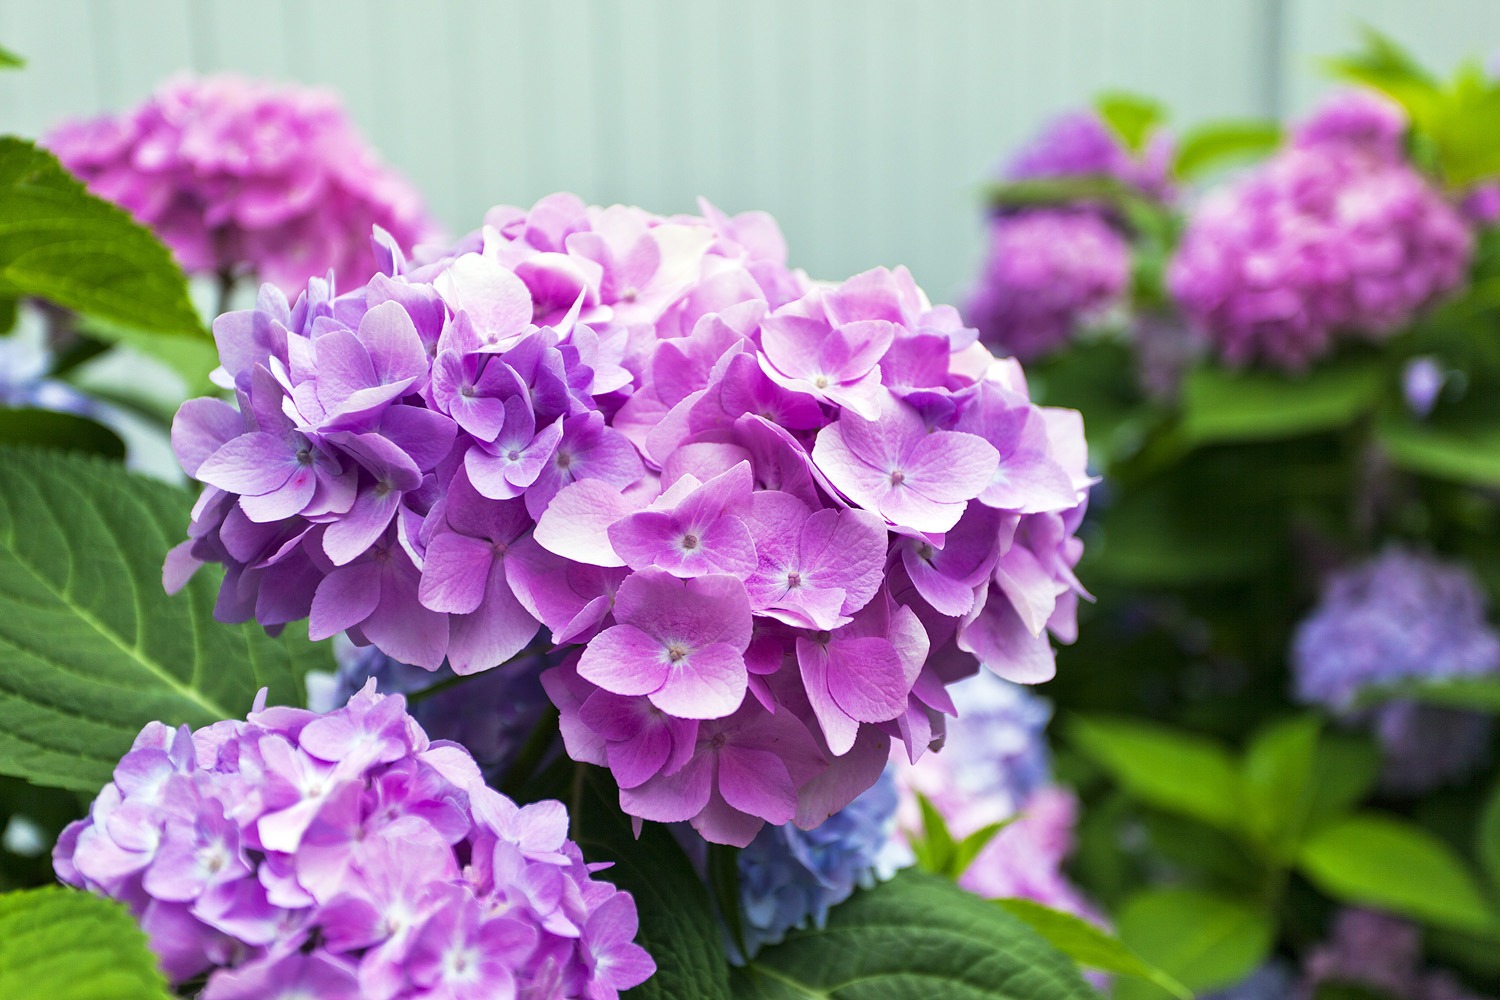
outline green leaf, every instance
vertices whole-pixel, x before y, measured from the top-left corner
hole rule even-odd
[[[948,873],[949,877],[956,881],[964,875],[978,856],[996,837],[1002,830],[1021,817],[1019,813],[1009,818],[985,825],[964,838],[955,845],[954,854]]]
[[[744,954],[747,950],[744,932],[744,919],[738,862],[740,851],[731,846],[708,842],[707,847],[707,879],[715,907],[724,920],[733,943],[740,954]]]
[[[955,1000],[1098,1000],[1070,960],[1011,914],[937,876],[910,869],[874,889],[862,890],[832,910],[824,927],[791,932],[784,943],[763,949],[752,963],[732,974],[734,1000],[887,1000],[910,997],[928,997]],[[697,998],[697,993],[681,993],[673,996]]]
[[[1370,689],[1361,695],[1358,704],[1365,706],[1378,704],[1395,699],[1415,700],[1434,705],[1500,714],[1500,677],[1486,676],[1471,676],[1431,680],[1417,680]]]
[[[1146,96],[1120,91],[1112,91],[1100,95],[1095,102],[1095,108],[1108,125],[1112,128],[1129,150],[1136,151],[1143,149],[1150,136],[1166,119],[1166,110],[1162,103]]]
[[[22,68],[25,64],[25,60],[16,54],[0,46],[0,69]]]
[[[130,913],[119,903],[87,893],[54,887],[0,895],[0,995],[9,1000],[166,1000],[171,994],[143,933]]]
[[[1257,840],[1278,860],[1290,860],[1307,822],[1315,786],[1314,764],[1317,754],[1321,724],[1316,716],[1304,716],[1275,724],[1257,733],[1247,748],[1241,771],[1241,782],[1249,827]]]
[[[1500,781],[1497,781],[1488,796],[1479,818],[1476,833],[1476,853],[1492,887],[1500,888]]]
[[[274,639],[254,624],[224,625],[212,619],[220,574],[206,567],[176,598],[163,593],[160,566],[169,548],[183,538],[193,500],[189,493],[130,474],[101,460],[61,452],[0,448],[0,741],[0,772],[42,784],[93,792],[109,780],[114,766],[143,725],[152,720],[197,726],[246,715],[260,686],[268,686],[271,703],[301,704],[304,673],[312,667],[332,669],[330,646],[312,644],[295,628]]]
[[[1319,745],[1313,765],[1312,787],[1305,829],[1311,829],[1346,813],[1361,803],[1373,790],[1379,777],[1380,752],[1369,738],[1326,733]]]
[[[1275,926],[1266,913],[1236,898],[1195,890],[1173,888],[1147,891],[1131,898],[1121,910],[1117,924],[1120,940],[1146,961],[1168,973],[1190,990],[1205,992],[1237,982],[1262,962],[1274,941]],[[1124,981],[1117,986],[1116,1000],[1160,995],[1155,988]]]
[[[1436,79],[1391,39],[1367,25],[1362,25],[1361,30],[1364,48],[1353,55],[1326,61],[1325,66],[1335,77],[1382,91],[1402,105],[1415,122],[1426,123],[1443,96]]]
[[[618,806],[618,790],[608,772],[590,765],[572,764],[568,768],[573,777],[572,836],[590,862],[613,862],[604,878],[632,895],[639,913],[640,929],[636,940],[656,961],[657,973],[628,994],[634,1000],[673,1000],[690,997],[703,1000],[726,1000],[730,996],[722,933],[707,891],[680,847],[661,824],[645,823],[639,840],[633,835],[630,819]]]
[[[22,139],[0,136],[0,294],[36,296],[72,310],[97,316],[144,331],[207,336],[190,300],[185,276],[162,243],[119,208],[86,192],[81,182],[65,171],[52,154]]]
[[[1235,832],[1244,828],[1238,793],[1239,777],[1234,761],[1223,747],[1209,739],[1144,722],[1094,717],[1073,719],[1066,732],[1072,745],[1109,772],[1127,793],[1141,802],[1196,819]]]
[[[934,874],[951,877],[950,872],[956,851],[956,846],[945,820],[927,796],[918,791],[917,795],[922,821],[922,829],[919,836],[913,838],[913,852],[920,868]]]
[[[1280,144],[1282,136],[1280,127],[1275,122],[1258,120],[1212,122],[1190,130],[1184,134],[1178,146],[1173,165],[1174,176],[1186,180],[1191,180],[1216,169],[1268,155]]]
[[[1467,866],[1448,845],[1420,827],[1402,820],[1374,813],[1363,813],[1335,822],[1316,832],[1303,846],[1298,860],[1301,871],[1320,889],[1339,900],[1379,908],[1441,926],[1484,931],[1495,930],[1497,923]]]
[[[1300,377],[1261,371],[1234,372],[1215,366],[1201,366],[1188,374],[1182,386],[1182,433],[1188,445],[1197,446],[1217,442],[1274,440],[1342,427],[1370,409],[1380,397],[1386,377],[1379,357],[1331,361]]]
[[[1071,958],[1082,967],[1138,979],[1151,983],[1184,1000],[1192,1000],[1193,993],[1167,973],[1146,962],[1116,938],[1090,923],[1072,914],[1052,909],[1028,899],[995,899],[998,905],[1027,924],[1053,946]]]
[[[117,460],[123,459],[126,451],[124,442],[114,431],[92,420],[74,414],[31,408],[9,409],[0,407],[0,445],[20,446],[29,445],[44,448],[90,453]]]
[[[1378,422],[1376,432],[1377,441],[1394,464],[1414,473],[1471,485],[1489,487],[1500,486],[1500,427],[1491,422],[1419,423],[1404,413],[1390,413]]]

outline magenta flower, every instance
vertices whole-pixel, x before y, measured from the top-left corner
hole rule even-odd
[[[245,722],[225,721],[192,733],[153,723],[144,729],[85,819],[69,826],[54,852],[57,875],[68,884],[120,899],[137,915],[169,978],[179,984],[206,974],[203,996],[231,1000],[268,997],[420,998],[566,995],[612,998],[650,977],[655,964],[633,940],[638,922],[632,898],[600,880],[567,836],[568,812],[556,801],[519,806],[484,784],[474,760],[457,744],[431,742],[398,697],[376,695],[372,681],[343,708],[323,716],[299,709],[256,707]]]
[[[615,598],[614,617],[617,624],[599,634],[586,648],[577,668],[581,677],[619,695],[646,695],[656,707],[682,718],[714,719],[732,713],[744,698],[747,682],[744,654],[751,636],[751,613],[744,586],[731,575],[709,575],[682,581],[657,568],[632,573],[620,586]]]
[[[180,76],[166,82],[140,106],[123,114],[59,126],[43,142],[98,195],[115,202],[161,236],[188,272],[250,273],[291,291],[302,287],[310,277],[334,270],[347,280],[364,281],[381,266],[368,238],[373,225],[385,230],[404,249],[431,235],[432,225],[415,190],[378,161],[336,99],[327,91],[265,83],[226,74],[199,78]]]
[[[815,284],[786,267],[784,244],[765,215],[658,218],[636,209],[597,209],[560,194],[527,209],[497,208],[448,254],[410,265],[384,241],[384,273],[342,294],[320,279],[293,303],[267,289],[252,310],[219,318],[215,335],[236,406],[198,400],[182,408],[173,437],[184,467],[209,485],[164,575],[176,586],[202,561],[226,565],[217,614],[276,626],[308,616],[314,637],[341,631],[404,664],[467,673],[493,669],[551,639],[561,665],[544,675],[570,755],[612,770],[625,808],[638,818],[690,820],[711,837],[745,843],[764,822],[817,825],[876,781],[893,739],[914,759],[942,741],[949,683],[980,668],[1028,680],[1051,676],[1053,640],[1072,641],[1080,543],[1075,536],[1090,484],[1078,416],[1034,406],[1018,363],[996,360],[950,306],[932,306],[906,270],[875,269],[838,284]],[[313,835],[317,850],[352,849],[350,814],[323,810],[330,776],[308,762],[276,759],[272,840],[288,848]],[[548,921],[550,889],[527,874],[513,890]],[[472,928],[443,930],[459,953]],[[483,856],[483,865],[510,872],[511,861]]]
[[[873,421],[849,412],[819,433],[812,457],[817,466],[846,497],[862,507],[880,513],[890,524],[923,533],[940,534],[950,529],[962,515],[968,501],[978,496],[993,477],[999,458],[993,446],[972,434],[930,429],[912,406],[890,399]]]

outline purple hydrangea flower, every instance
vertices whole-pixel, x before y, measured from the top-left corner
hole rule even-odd
[[[408,249],[432,230],[419,196],[409,185],[377,160],[333,95],[326,91],[270,84],[226,74],[199,78],[180,76],[168,81],[140,106],[128,112],[59,126],[43,142],[97,194],[120,205],[162,237],[188,272],[240,274],[247,271],[292,292],[305,285],[309,276],[335,269],[347,281],[364,280],[378,269],[367,238],[372,226],[380,226]]]
[[[1130,279],[1130,247],[1118,230],[1098,213],[1072,210],[1038,210],[992,218],[989,223],[990,248],[979,279],[964,310],[966,320],[980,330],[982,340],[994,349],[1027,360],[1042,357],[1063,347],[1081,327],[1120,303]]]
[[[1461,215],[1417,172],[1404,162],[1370,154],[1361,142],[1329,140],[1287,149],[1205,200],[1194,213],[1169,268],[1168,285],[1180,308],[1231,366],[1257,361],[1298,370],[1330,351],[1339,335],[1377,340],[1397,332],[1424,307],[1464,283],[1474,240]]]
[[[319,279],[293,304],[268,287],[254,309],[220,317],[215,332],[235,404],[196,399],[180,411],[173,438],[185,469],[208,486],[165,575],[174,585],[201,560],[226,564],[218,615],[274,627],[307,616],[315,638],[342,632],[404,663],[465,674],[497,668],[547,632],[565,661],[544,675],[571,756],[612,769],[626,810],[641,818],[691,822],[708,839],[745,846],[764,823],[817,826],[877,780],[894,739],[920,757],[954,709],[943,687],[983,665],[1014,680],[1044,680],[1054,669],[1051,640],[1072,641],[1082,543],[1075,537],[1091,483],[1079,415],[1033,405],[1019,364],[994,359],[950,307],[932,306],[905,270],[875,269],[838,284],[815,284],[789,269],[773,223],[763,215],[658,217],[618,206],[599,210],[558,194],[526,210],[498,208],[450,254],[411,265],[383,238],[384,273],[345,294]]]
[[[1370,910],[1344,909],[1336,915],[1330,939],[1315,949],[1305,960],[1302,981],[1293,995],[1300,1000],[1311,1000],[1323,985],[1334,984],[1366,988],[1380,995],[1418,1000],[1479,1000],[1478,995],[1468,990],[1448,971],[1424,969],[1421,958],[1421,939],[1418,927],[1396,917]]]
[[[1361,691],[1410,679],[1436,679],[1500,672],[1500,635],[1485,619],[1485,594],[1466,568],[1393,546],[1374,559],[1335,574],[1326,582],[1318,607],[1296,628],[1291,655],[1296,697],[1302,702],[1320,705],[1345,718],[1371,720],[1387,757],[1387,781],[1400,790],[1421,791],[1469,771],[1483,754],[1490,729],[1489,718],[1460,711],[1393,701],[1366,712],[1355,706]]]
[[[898,799],[895,781],[887,771],[876,783],[820,825],[805,831],[791,825],[765,827],[738,856],[745,945],[752,959],[762,946],[781,942],[792,928],[824,927],[830,909],[850,897],[857,888],[869,888],[911,862],[910,853],[895,835]]]
[[[1307,149],[1335,146],[1353,150],[1378,163],[1397,164],[1405,159],[1404,141],[1408,123],[1405,111],[1393,100],[1373,91],[1362,89],[1340,90],[1325,99],[1313,113],[1293,130],[1291,141],[1294,148]]]
[[[1420,356],[1410,360],[1403,369],[1402,378],[1403,394],[1408,408],[1414,415],[1424,418],[1429,415],[1436,404],[1448,377],[1437,358],[1430,356]]]
[[[123,901],[139,919],[174,984],[207,975],[207,999],[290,996],[399,998],[525,996],[615,997],[655,972],[650,956],[632,942],[638,921],[631,897],[600,880],[567,835],[568,813],[557,801],[520,806],[484,784],[473,758],[458,744],[430,740],[399,697],[378,695],[372,681],[341,709],[324,714],[257,704],[245,722],[225,721],[194,732],[152,723],[143,730],[84,819],[64,830],[53,856],[63,882]]]
[[[1174,145],[1172,137],[1161,129],[1148,140],[1146,148],[1138,157],[1131,154],[1119,137],[1096,111],[1080,110],[1057,116],[1010,159],[1003,170],[1006,179],[1017,180],[1088,176],[1112,177],[1131,185],[1152,196],[1167,200],[1172,193],[1169,171]]]

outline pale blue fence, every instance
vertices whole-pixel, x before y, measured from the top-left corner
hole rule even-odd
[[[30,59],[25,72],[0,74],[0,129],[36,135],[58,118],[128,105],[174,69],[228,69],[335,86],[383,155],[413,177],[452,231],[468,229],[493,202],[526,203],[551,190],[569,189],[594,202],[633,202],[664,212],[689,209],[700,192],[728,209],[766,208],[780,217],[796,262],[818,275],[843,276],[875,264],[907,262],[936,299],[959,290],[977,255],[976,186],[992,163],[1047,115],[1111,86],[1143,91],[1167,100],[1182,123],[1222,115],[1272,114],[1304,107],[1322,85],[1313,58],[1349,47],[1361,18],[1395,34],[1436,65],[1500,49],[1500,0],[620,0],[448,0],[0,0],[0,42]]]

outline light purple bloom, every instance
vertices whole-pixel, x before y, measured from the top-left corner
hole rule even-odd
[[[1055,117],[1026,145],[1011,158],[1002,172],[1007,179],[1018,180],[1066,177],[1112,177],[1133,186],[1154,197],[1166,199],[1172,196],[1169,168],[1174,142],[1170,135],[1160,130],[1149,139],[1146,148],[1139,157],[1133,156],[1107,122],[1094,110],[1078,110]]]
[[[186,271],[219,274],[248,272],[291,292],[303,286],[309,277],[335,269],[346,281],[364,281],[381,266],[368,241],[372,226],[379,226],[406,250],[431,235],[432,227],[417,192],[376,158],[332,93],[323,90],[277,85],[224,74],[200,78],[177,76],[165,83],[141,105],[127,113],[59,126],[43,141],[93,192],[120,205],[163,238]]]
[[[1069,210],[1036,210],[994,217],[989,223],[989,243],[986,260],[964,310],[966,320],[979,329],[983,341],[997,352],[1014,355],[1024,361],[1045,356],[1065,346],[1076,333],[1120,303],[1130,284],[1130,246],[1114,225],[1096,212]]]
[[[1341,145],[1381,163],[1398,163],[1405,159],[1404,141],[1408,125],[1406,113],[1392,98],[1368,89],[1339,90],[1323,100],[1311,115],[1296,126],[1292,136],[1293,147],[1304,149]]]
[[[1033,405],[1019,364],[995,359],[950,306],[933,306],[905,269],[874,269],[837,284],[817,284],[786,268],[785,249],[767,216],[661,217],[557,194],[526,210],[499,207],[450,253],[410,263],[388,251],[384,272],[345,293],[319,278],[293,303],[268,287],[253,309],[220,317],[215,331],[233,404],[195,400],[180,411],[173,438],[184,467],[209,484],[164,575],[175,587],[202,561],[226,565],[218,615],[276,626],[307,616],[315,638],[340,633],[419,669],[503,673],[551,639],[562,663],[545,674],[570,755],[612,769],[624,808],[636,817],[691,822],[709,838],[743,845],[765,823],[816,826],[876,781],[894,739],[915,759],[941,738],[947,684],[979,668],[1034,681],[1052,673],[1052,638],[1071,642],[1081,544],[1075,535],[1091,485],[1078,415]],[[288,792],[285,837],[300,835],[312,807]],[[322,780],[292,769],[282,778],[293,790]]]
[[[1345,909],[1336,913],[1330,938],[1312,951],[1305,961],[1302,980],[1294,996],[1299,1000],[1309,1000],[1326,984],[1366,989],[1379,995],[1425,1000],[1478,1000],[1478,995],[1465,988],[1451,972],[1423,968],[1421,934],[1416,926],[1391,915],[1369,910]]]
[[[1424,418],[1429,415],[1436,404],[1448,377],[1437,358],[1430,356],[1412,358],[1403,369],[1402,378],[1403,394],[1408,408],[1414,415]]]
[[[1484,675],[1500,672],[1500,634],[1485,620],[1486,600],[1478,583],[1466,568],[1393,546],[1374,559],[1334,574],[1325,584],[1319,605],[1296,629],[1291,652],[1295,694],[1299,701],[1320,705],[1345,718],[1371,720],[1386,754],[1386,781],[1401,791],[1421,791],[1467,773],[1484,754],[1490,720],[1460,711],[1393,701],[1372,710],[1360,710],[1356,702],[1362,691],[1402,681]]]
[[[632,941],[638,924],[632,898],[598,879],[567,835],[567,811],[556,801],[519,806],[484,785],[474,759],[457,744],[431,741],[398,696],[379,696],[372,683],[330,714],[258,705],[245,722],[225,721],[192,733],[153,723],[144,729],[85,818],[66,829],[53,855],[58,875],[66,883],[119,899],[136,914],[174,984],[207,974],[204,996],[228,1000],[268,997],[488,998],[493,996],[562,995],[613,998],[655,972],[650,957]]]

